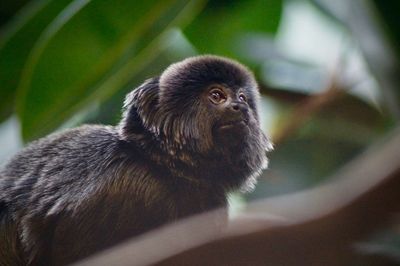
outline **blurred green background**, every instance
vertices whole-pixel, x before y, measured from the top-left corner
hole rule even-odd
[[[270,154],[270,169],[264,173],[255,191],[249,194],[234,194],[231,199],[234,208],[239,208],[250,200],[296,191],[320,184],[342,166],[388,133],[398,124],[400,117],[400,1],[356,0],[351,1],[307,0],[178,1],[86,0],[5,0],[0,3],[0,163],[4,162],[28,142],[54,131],[84,123],[116,124],[121,116],[121,107],[125,94],[140,84],[144,79],[157,75],[171,63],[196,54],[216,54],[231,57],[247,65],[255,72],[262,94],[261,116],[263,128],[275,142],[275,151]],[[392,231],[379,236],[376,242],[383,247],[383,252],[399,259],[400,255],[397,233]]]

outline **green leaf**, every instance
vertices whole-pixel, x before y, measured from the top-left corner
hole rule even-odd
[[[384,1],[372,0],[373,4],[375,5],[380,16],[380,20],[383,22],[384,26],[385,33],[387,33],[391,39],[393,43],[393,48],[396,49],[397,55],[399,60],[400,52],[400,19],[399,21],[400,1]]]
[[[14,0],[12,1],[1,1],[0,4],[0,26],[2,26],[6,23],[26,4],[31,0]]]
[[[275,33],[279,24],[282,8],[282,0],[276,0],[221,1],[211,0],[201,14],[186,28],[185,32],[188,38],[201,53],[210,53],[223,55],[233,57],[237,57],[236,50],[238,49],[239,41],[243,34],[252,33]]]
[[[120,89],[109,98],[99,105],[97,105],[94,111],[90,110],[80,119],[74,119],[72,126],[76,126],[83,123],[91,123],[110,124],[115,125],[121,118],[123,102],[127,93],[141,85],[144,81],[150,77],[154,77],[158,75],[172,63],[182,60],[187,57],[194,56],[195,52],[191,49],[190,45],[179,30],[168,31],[167,38],[163,40],[163,50],[152,59],[149,59],[145,67],[143,67],[138,71],[129,71],[129,83],[121,89]]]
[[[94,1],[75,1],[57,17],[41,36],[25,69],[19,90],[17,109],[22,126],[22,135],[25,140],[30,140],[46,134],[58,126],[75,112],[95,100],[103,100],[109,97],[128,82],[133,73],[145,67],[148,61],[155,57],[162,49],[164,39],[162,34],[173,25],[180,25],[187,19],[192,17],[202,6],[203,1],[186,1],[180,0],[158,1],[144,1],[140,3],[128,0],[112,1],[92,0]]]
[[[73,0],[47,0],[34,2],[24,8],[5,29],[5,34],[0,43],[0,121],[4,120],[12,113],[14,106],[14,101],[17,87],[20,80],[22,69],[28,57],[31,50],[41,33],[58,14],[63,9]]]

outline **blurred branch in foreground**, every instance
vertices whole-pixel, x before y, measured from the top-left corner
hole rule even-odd
[[[229,229],[221,233],[216,233],[209,224],[209,219],[216,212],[200,215],[159,229],[82,262],[77,265],[146,265],[150,264],[165,265],[336,265],[353,265],[362,261],[367,255],[360,253],[355,245],[378,229],[388,225],[394,213],[400,211],[400,148],[400,127],[385,142],[372,148],[367,152],[338,172],[331,183],[304,192],[263,200],[249,205],[248,212],[255,214],[258,218],[250,215],[246,218],[232,220]],[[373,260],[369,257],[369,263]]]

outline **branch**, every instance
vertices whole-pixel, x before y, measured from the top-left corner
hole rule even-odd
[[[297,104],[291,112],[289,116],[285,119],[285,123],[280,129],[273,137],[274,143],[277,146],[289,137],[295,133],[300,128],[316,113],[337,99],[344,94],[344,90],[343,90],[338,86],[337,82],[333,79],[330,85],[327,89],[320,93],[309,96]]]

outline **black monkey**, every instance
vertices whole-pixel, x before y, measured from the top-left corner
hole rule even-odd
[[[253,76],[245,67],[229,59],[213,56],[198,56],[173,64],[164,71],[160,77],[150,79],[126,96],[123,117],[118,126],[87,125],[53,134],[32,143],[13,158],[0,172],[0,265],[62,265],[70,263],[131,237],[180,218],[227,205],[226,193],[232,190],[254,186],[256,178],[267,163],[266,150],[271,149],[271,144],[260,128],[257,103],[259,95],[257,85]]]

